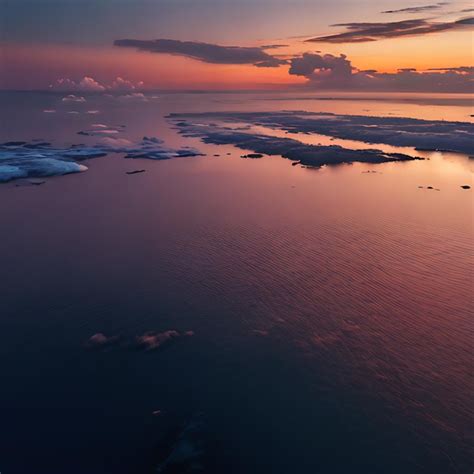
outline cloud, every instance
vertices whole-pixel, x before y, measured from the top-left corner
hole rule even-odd
[[[455,67],[435,68],[429,68],[428,71],[436,71],[455,72],[473,74],[474,72],[474,67],[470,66],[464,66],[460,67]]]
[[[135,82],[118,77],[109,84],[103,84],[93,78],[85,75],[83,78],[77,81],[67,78],[61,78],[57,80],[52,84],[49,85],[49,89],[72,92],[93,92],[116,91],[131,92],[142,88],[145,84],[141,81]]]
[[[141,81],[134,83],[131,81],[121,78],[122,77],[117,77],[112,83],[110,86],[110,90],[125,91],[134,91],[143,87],[144,83]]]
[[[261,49],[267,50],[268,49],[276,49],[285,47],[289,47],[289,45],[287,44],[268,44],[267,45],[263,45],[262,44]]]
[[[345,55],[335,56],[331,54],[325,54],[325,55],[309,53],[304,53],[302,56],[293,58],[290,63],[289,75],[303,76],[314,81],[320,80],[325,83],[336,85],[341,85],[347,82],[351,78],[353,68],[350,62]]]
[[[337,34],[311,38],[305,42],[333,43],[360,43],[407,36],[415,36],[447,31],[469,28],[474,24],[474,18],[465,18],[452,22],[434,22],[424,19],[416,19],[393,22],[365,23],[346,23],[333,25],[331,26],[345,27],[346,31]]]
[[[449,4],[449,2],[440,2],[438,3],[429,5],[410,7],[403,8],[399,9],[382,11],[381,13],[385,14],[406,13],[414,14],[421,13],[427,11],[431,11],[440,9],[445,6]]]
[[[261,67],[277,67],[282,64],[286,64],[286,60],[280,59],[265,52],[265,49],[274,49],[275,45],[271,45],[259,47],[223,46],[219,45],[199,42],[173,40],[169,39],[144,40],[125,39],[115,40],[114,45],[120,47],[131,47],[143,51],[155,53],[176,55],[188,57],[203,62],[215,64],[252,64]]]
[[[85,76],[81,80],[77,82],[68,78],[61,78],[57,80],[54,84],[50,84],[50,88],[58,90],[71,91],[93,91],[98,92],[107,90],[104,86],[91,77]]]
[[[474,68],[470,67],[440,68],[420,72],[412,68],[399,69],[396,73],[380,73],[375,70],[358,70],[345,55],[336,56],[329,54],[306,53],[301,56],[290,59],[289,75],[305,76],[308,80],[308,86],[318,89],[372,90],[377,91],[422,91],[445,92],[474,92]]]

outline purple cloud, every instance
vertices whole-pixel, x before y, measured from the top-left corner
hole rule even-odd
[[[275,45],[270,45],[266,47],[253,47],[225,46],[213,44],[197,42],[166,39],[145,40],[125,39],[115,40],[114,45],[120,47],[131,47],[143,51],[155,53],[176,55],[188,57],[203,62],[215,64],[251,64],[261,67],[276,67],[287,62],[265,52],[265,49],[274,49]]]
[[[144,85],[143,81],[135,82],[118,77],[109,84],[104,84],[89,76],[86,76],[81,79],[76,81],[69,78],[60,78],[53,83],[49,85],[49,88],[54,90],[69,91],[94,92],[117,91],[132,92],[141,89]]]
[[[422,72],[412,68],[399,69],[396,73],[381,73],[374,70],[358,70],[345,55],[336,56],[329,54],[324,55],[311,53],[306,53],[301,56],[291,59],[290,64],[289,74],[306,77],[308,81],[308,85],[317,89],[334,89],[388,91],[423,91],[446,92],[472,92],[474,88],[474,68],[466,66],[458,67],[437,68]]]
[[[336,34],[312,38],[305,40],[308,42],[333,43],[360,43],[407,36],[416,36],[446,31],[470,28],[474,23],[474,18],[465,18],[452,22],[434,22],[424,19],[416,19],[393,22],[365,23],[350,23],[336,24],[331,26],[345,27],[346,31]]]

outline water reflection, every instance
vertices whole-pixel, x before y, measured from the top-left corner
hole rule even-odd
[[[199,460],[213,472],[374,472],[463,472],[471,469],[472,423],[472,193],[459,185],[472,183],[472,164],[465,156],[435,153],[423,154],[431,160],[375,165],[357,164],[311,170],[294,167],[278,156],[246,161],[232,145],[206,145],[196,138],[185,139],[170,127],[164,116],[179,111],[228,110],[231,98],[238,110],[281,110],[279,101],[254,101],[251,96],[170,95],[148,102],[121,104],[88,97],[85,110],[100,110],[100,114],[43,114],[42,110],[59,107],[60,96],[31,94],[4,98],[2,140],[44,138],[62,146],[96,139],[76,134],[96,123],[125,125],[124,138],[135,141],[146,135],[162,138],[169,147],[194,146],[209,156],[156,162],[139,159],[132,164],[147,171],[130,177],[131,162],[119,154],[88,161],[88,172],[50,179],[41,187],[0,186],[0,213],[2,217],[0,328],[0,370],[5,382],[0,398],[2,468],[9,472],[148,472],[168,461],[183,432],[205,455]],[[109,344],[106,350],[85,350],[84,343],[98,333],[132,342],[146,334],[192,333],[192,337],[169,338],[157,351],[135,351]],[[283,107],[352,113],[364,108],[386,112],[393,104],[355,101],[304,101]],[[459,116],[461,108],[429,105],[429,116]],[[396,104],[401,113],[426,118],[425,108],[411,104]]]

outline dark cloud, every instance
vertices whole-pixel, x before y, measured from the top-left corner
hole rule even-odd
[[[167,39],[145,40],[122,39],[114,41],[114,45],[120,47],[131,47],[139,50],[148,52],[184,56],[207,63],[218,64],[252,64],[261,67],[276,67],[287,62],[286,60],[280,59],[265,52],[264,49],[274,49],[276,45],[270,45],[262,47],[254,47],[224,46],[198,42],[173,40]]]
[[[263,61],[254,64],[254,66],[264,68],[270,67],[270,68],[274,67],[278,67],[283,64],[288,64],[288,60],[283,60],[276,57],[273,57],[273,58]]]
[[[318,37],[307,39],[306,42],[337,43],[360,43],[407,36],[415,36],[453,30],[458,30],[468,28],[474,24],[474,18],[466,18],[451,22],[434,22],[424,19],[416,19],[393,22],[367,23],[346,23],[333,25],[331,26],[345,27],[346,31],[337,34]]]
[[[470,66],[462,66],[460,67],[455,67],[435,68],[431,68],[427,70],[430,71],[437,71],[456,72],[472,74],[474,73],[474,67]]]
[[[437,2],[439,3],[429,5],[410,7],[399,9],[382,11],[381,13],[387,14],[402,13],[411,13],[415,14],[420,13],[427,11],[437,10],[449,4],[448,2]]]
[[[287,44],[269,44],[267,45],[263,45],[262,44],[261,49],[265,50],[270,49],[276,49],[290,46]]]
[[[470,67],[442,68],[420,72],[412,68],[401,69],[394,73],[380,73],[375,70],[359,70],[352,65],[350,60],[344,55],[336,56],[329,54],[324,55],[311,53],[306,53],[301,56],[290,59],[289,75],[305,76],[308,80],[308,85],[317,89],[373,90],[378,91],[422,91],[445,92],[474,92],[474,68]]]
[[[353,68],[350,62],[345,55],[335,56],[331,54],[320,55],[320,54],[304,53],[302,56],[293,58],[290,63],[289,75],[303,76],[313,80],[321,79],[322,82],[338,86],[343,85],[352,78],[352,72]]]

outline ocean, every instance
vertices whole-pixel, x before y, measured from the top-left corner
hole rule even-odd
[[[473,207],[472,190],[474,163],[466,153],[373,143],[286,130],[271,123],[242,123],[239,115],[232,123],[246,133],[299,140],[303,143],[404,153],[424,159],[375,163],[356,162],[310,168],[273,154],[250,160],[240,157],[255,150],[238,148],[235,143],[216,144],[182,133],[168,114],[200,114],[193,123],[209,125],[209,112],[266,112],[299,111],[346,116],[386,117],[472,123],[472,100],[461,95],[361,95],[299,93],[151,93],[127,96],[87,95],[64,101],[65,94],[32,92],[0,93],[0,141],[49,141],[54,147],[119,145],[126,149],[148,136],[163,140],[166,147],[197,150],[197,155],[167,159],[125,158],[126,151],[81,161],[81,172],[59,176],[12,180],[0,184],[0,354],[0,471],[5,474],[237,473],[241,474],[472,473]]]

